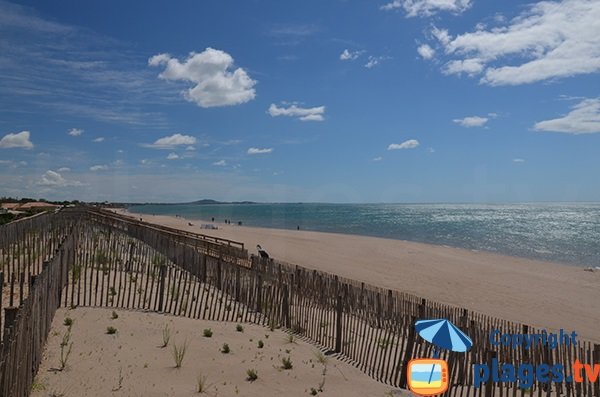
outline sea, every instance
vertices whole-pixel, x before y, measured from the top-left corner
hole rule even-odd
[[[328,232],[380,237],[426,243],[549,261],[560,262],[577,266],[590,267],[600,266],[600,203],[538,203],[516,204],[337,204],[315,203],[275,203],[267,204],[154,204],[129,206],[129,210],[140,213],[162,215],[179,215],[191,220],[213,221],[217,226],[228,220],[233,224],[240,222],[244,225],[271,228]]]

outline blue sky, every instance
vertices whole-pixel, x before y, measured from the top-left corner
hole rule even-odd
[[[573,0],[524,3],[454,0],[318,1],[296,2],[269,1],[87,2],[0,2],[0,195],[43,197],[49,199],[182,202],[205,198],[228,200],[344,202],[469,202],[600,201],[600,1]]]

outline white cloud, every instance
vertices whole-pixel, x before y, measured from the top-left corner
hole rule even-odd
[[[175,160],[180,159],[180,156],[175,153],[171,152],[173,153],[170,153],[167,157],[168,160]]]
[[[157,140],[152,144],[144,144],[143,146],[152,148],[161,149],[172,149],[178,146],[188,145],[192,145],[196,144],[197,140],[195,137],[187,135],[177,133],[172,135],[161,138]]]
[[[102,142],[106,139],[103,137],[99,137],[95,139],[94,138],[93,142],[98,143]]]
[[[81,182],[77,181],[70,181],[64,178],[60,173],[50,170],[48,170],[42,177],[38,184],[43,186],[54,187],[82,186],[84,185]]]
[[[197,149],[193,146],[188,146],[184,149],[187,151],[194,151]]]
[[[397,144],[393,143],[389,145],[387,149],[390,150],[411,149],[413,149],[419,146],[419,142],[415,139],[411,139],[403,142],[401,144]]]
[[[339,58],[343,61],[350,60],[355,60],[364,52],[362,51],[351,51],[347,49],[343,49],[345,50],[340,54]]]
[[[461,125],[461,126],[469,128],[474,127],[480,127],[485,125],[489,120],[490,119],[486,117],[474,116],[468,116],[470,117],[465,117],[461,119],[454,119],[453,122],[454,122]]]
[[[423,44],[418,47],[417,51],[422,58],[428,60],[432,58],[435,54],[435,50],[427,44]]]
[[[82,135],[84,131],[83,129],[76,128],[72,128],[66,133],[71,136],[78,136]]]
[[[224,160],[221,160],[214,162],[213,165],[218,166],[226,166],[227,164],[228,163]]]
[[[480,75],[480,83],[493,86],[526,84],[545,80],[599,72],[600,68],[600,46],[598,45],[600,12],[600,2],[585,0],[565,0],[560,2],[556,1],[541,1],[528,7],[519,15],[508,22],[499,22],[505,26],[494,26],[486,30],[477,30],[452,37],[444,30],[435,28],[432,33],[442,45],[447,55],[454,58],[448,61],[443,69],[444,73],[451,74],[467,73],[472,76]]]
[[[151,162],[147,159],[141,159],[140,162],[142,165],[146,165],[150,163]]]
[[[513,158],[512,161],[514,163],[524,163],[525,161],[524,159],[520,158]]]
[[[250,78],[246,71],[241,68],[233,69],[234,59],[226,52],[207,47],[203,52],[199,53],[192,52],[183,63],[167,54],[159,54],[150,58],[148,62],[149,66],[165,66],[164,71],[159,74],[160,79],[171,80],[179,80],[191,82],[195,85],[183,92],[183,97],[190,102],[195,102],[198,106],[206,108],[211,107],[236,105],[247,102],[255,98],[256,94],[254,88],[256,81]]]
[[[103,171],[108,170],[108,166],[106,165],[95,165],[90,167],[90,171],[95,171],[93,172],[99,171]]]
[[[600,133],[600,97],[598,98],[589,98],[585,99],[573,106],[571,111],[566,115],[562,117],[538,122],[534,125],[534,129],[540,131],[549,131],[573,134],[579,134]]]
[[[251,155],[262,154],[272,153],[274,149],[272,148],[256,148],[252,147],[247,150],[247,154]]]
[[[463,12],[471,7],[471,0],[394,0],[380,7],[380,9],[388,11],[403,8],[409,17],[422,16],[430,16],[440,11],[446,11],[458,14]]]
[[[34,146],[30,140],[30,131],[23,131],[18,133],[10,133],[4,136],[0,141],[0,148],[19,148],[32,149]]]
[[[293,104],[287,107],[279,107],[275,104],[271,104],[267,112],[273,117],[282,116],[293,117],[297,117],[303,121],[324,121],[325,106],[321,106],[310,108],[303,108]]]
[[[377,162],[382,160],[384,158],[380,156],[374,158],[371,160]]]
[[[57,172],[67,172],[71,171],[71,169],[67,167],[62,167],[58,169]]]
[[[370,69],[378,65],[381,61],[385,59],[384,57],[369,56],[368,61],[364,66],[369,69]]]

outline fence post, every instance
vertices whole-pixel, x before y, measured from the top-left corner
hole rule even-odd
[[[262,309],[262,275],[258,269],[257,272],[257,292],[256,307],[256,311],[257,313],[261,313]]]
[[[288,285],[284,283],[283,288],[283,307],[282,309],[284,321],[284,326],[289,329],[291,326],[289,312],[289,296]]]
[[[415,316],[411,316],[411,321],[407,341],[406,348],[402,362],[402,365],[397,369],[402,371],[401,372],[399,383],[399,387],[406,389],[407,385],[407,370],[408,364],[411,359],[415,341],[415,324],[416,320]]]
[[[206,284],[207,278],[207,254],[202,253],[201,256],[201,282],[204,284]]]
[[[162,264],[160,267],[159,274],[160,278],[159,283],[159,304],[158,311],[161,312],[163,311],[165,287],[166,265]]]
[[[342,318],[343,306],[342,295],[338,292],[337,298],[336,319],[336,328],[335,351],[336,353],[340,353],[342,344]]]
[[[12,327],[15,321],[19,308],[17,307],[6,307],[5,310],[5,322],[4,326],[5,332],[8,328]]]
[[[494,393],[494,382],[490,380],[486,382],[485,389],[485,397],[492,397]],[[496,358],[497,353],[496,352],[491,350],[487,350],[487,356],[488,368],[492,368],[492,360]]]
[[[594,365],[600,365],[600,344],[594,344],[593,361]],[[596,396],[600,396],[600,377],[594,384],[594,395]]]

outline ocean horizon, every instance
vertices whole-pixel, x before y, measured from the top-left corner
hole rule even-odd
[[[469,204],[343,204],[307,203],[197,204],[156,204],[130,205],[129,211],[145,214],[164,215],[178,215],[191,220],[211,222],[213,218],[217,226],[228,220],[233,224],[280,229],[303,230],[379,237],[433,244],[562,263],[578,266],[600,266],[600,203],[578,203]]]

